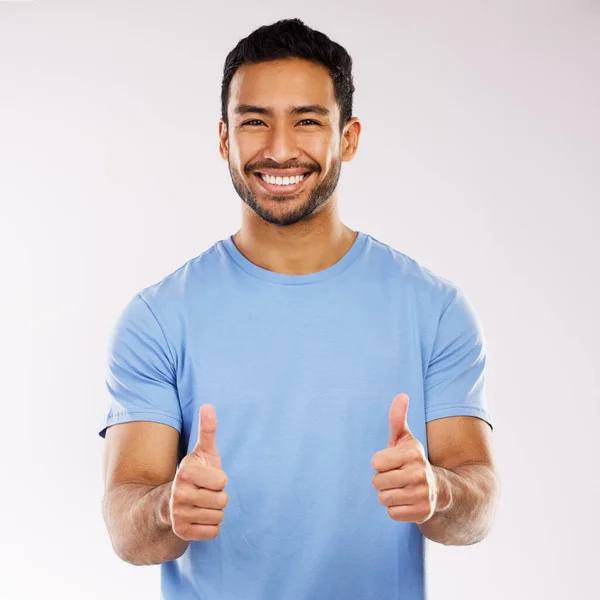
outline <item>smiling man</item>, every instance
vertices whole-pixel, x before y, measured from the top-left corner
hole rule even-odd
[[[333,264],[346,253],[356,238],[356,233],[339,221],[337,188],[342,161],[350,161],[356,152],[360,131],[360,122],[346,114],[350,108],[347,104],[340,110],[332,78],[326,66],[305,59],[288,56],[255,63],[244,63],[238,67],[223,98],[223,118],[219,124],[221,155],[227,160],[234,188],[245,203],[242,229],[231,237],[237,248],[253,263],[276,272],[294,274],[304,274],[324,269]],[[351,98],[353,85],[349,78],[338,86],[337,95]],[[352,64],[347,56],[347,69]]]
[[[220,122],[221,153],[229,162],[231,177],[237,193],[262,220],[280,226],[292,225],[318,212],[335,193],[341,169],[341,160],[351,158],[350,153],[340,159],[339,152],[340,136],[338,131],[340,116],[330,75],[324,66],[302,60],[291,58],[241,66],[230,84],[229,102],[233,107],[231,124],[228,118]],[[282,164],[290,162],[289,142],[302,146],[304,155],[292,159],[293,165],[287,167]],[[357,119],[353,119],[348,134],[354,143],[350,151],[356,148],[360,126]],[[318,104],[301,104],[308,99],[319,100]],[[256,158],[265,155],[265,145],[272,148],[261,161]],[[295,100],[300,104],[289,104]],[[229,151],[229,137],[232,143]],[[282,157],[283,163],[276,162]],[[255,104],[262,101],[267,104]]]
[[[338,184],[342,163],[352,160],[357,150],[362,125],[352,114],[352,61],[345,49],[295,18],[259,28],[237,44],[224,63],[218,145],[243,208],[241,228],[133,297],[123,311],[112,333],[106,381],[110,406],[99,435],[105,437],[103,513],[114,550],[121,559],[136,565],[160,564],[163,600],[222,599],[425,599],[424,540],[449,545],[475,544],[485,538],[492,524],[499,495],[485,392],[486,351],[481,324],[462,289],[372,236],[345,226],[338,216]]]

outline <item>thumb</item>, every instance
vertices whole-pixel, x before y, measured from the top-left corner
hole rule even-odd
[[[216,444],[216,439],[217,419],[215,409],[211,404],[206,404],[201,406],[198,427],[198,441],[194,449],[194,453],[204,458],[210,467],[211,466],[221,469],[221,462],[219,453]]]
[[[407,416],[409,401],[409,396],[405,393],[399,393],[394,399],[389,411],[390,437],[388,443],[388,447],[396,446],[401,440],[407,437],[412,437],[407,421]]]

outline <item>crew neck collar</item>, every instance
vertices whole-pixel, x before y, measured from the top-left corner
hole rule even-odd
[[[268,270],[258,266],[251,262],[242,254],[233,241],[232,235],[220,241],[222,245],[231,258],[240,267],[246,272],[254,277],[274,283],[289,285],[300,285],[316,283],[328,280],[340,274],[344,271],[356,260],[363,249],[367,239],[367,235],[359,231],[352,245],[346,253],[340,260],[331,266],[323,270],[312,273],[301,275],[284,274]]]

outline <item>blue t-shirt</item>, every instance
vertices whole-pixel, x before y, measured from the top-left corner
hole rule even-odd
[[[230,237],[220,241],[161,280],[137,293],[124,309],[114,329],[109,347],[107,378],[109,409],[100,434],[103,438],[107,426],[130,421],[152,421],[166,424],[180,431],[179,461],[194,448],[198,435],[199,408],[206,402],[215,406],[218,422],[216,442],[229,483],[225,487],[229,500],[218,537],[207,541],[192,541],[181,558],[160,565],[162,600],[421,600],[425,597],[424,538],[416,524],[391,520],[372,485],[372,454],[387,447],[389,432],[388,413],[393,399],[400,391],[409,394],[408,426],[427,451],[426,422],[445,417],[468,414],[491,423],[484,391],[486,353],[481,325],[464,291],[406,255],[360,231],[350,249],[336,264],[322,271],[304,275],[281,274],[258,267],[243,256]]]

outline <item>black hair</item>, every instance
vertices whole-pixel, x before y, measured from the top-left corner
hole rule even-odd
[[[237,69],[245,63],[252,64],[286,58],[299,58],[318,63],[327,68],[333,80],[335,97],[340,110],[340,134],[352,115],[352,110],[354,86],[352,72],[352,59],[344,47],[333,41],[326,35],[305,25],[299,18],[280,20],[273,24],[260,27],[238,42],[234,49],[227,55],[224,66],[221,94],[221,117],[228,127],[227,105],[228,105],[230,84]]]

